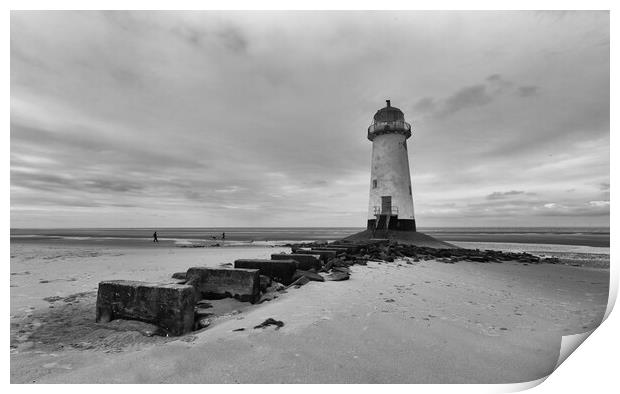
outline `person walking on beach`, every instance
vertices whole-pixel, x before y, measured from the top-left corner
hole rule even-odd
[[[158,243],[158,239],[157,232],[154,232],[153,235],[153,241],[154,243]]]
[[[222,235],[222,239],[224,242],[225,238],[225,232],[223,232]]]

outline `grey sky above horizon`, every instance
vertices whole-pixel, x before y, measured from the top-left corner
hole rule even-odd
[[[414,127],[409,149],[417,226],[609,226],[610,138],[609,12],[417,12],[411,11],[351,12],[122,12],[12,11],[11,22],[11,227],[365,226],[368,197],[371,145],[365,134],[373,115],[389,98]]]

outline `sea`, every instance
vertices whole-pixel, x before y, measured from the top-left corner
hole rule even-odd
[[[156,230],[158,236],[158,246],[167,247],[252,247],[281,246],[293,243],[320,241],[328,242],[341,239],[365,229],[358,227],[194,227],[190,228],[59,228],[39,229],[11,228],[10,233],[12,245],[33,244],[55,246],[153,247],[153,234]],[[474,249],[489,249],[519,252],[528,252],[544,257],[557,257],[570,264],[582,265],[585,260],[589,266],[608,268],[610,259],[610,229],[603,227],[424,227],[417,230],[444,241],[449,242],[460,247]]]
[[[358,227],[194,227],[190,228],[60,228],[38,229],[14,228],[10,229],[11,241],[44,240],[55,241],[86,241],[105,242],[125,240],[135,242],[152,240],[153,232],[157,232],[159,241],[171,241],[181,244],[190,242],[220,241],[255,242],[276,241],[280,242],[295,241],[330,241],[340,239],[363,230]],[[425,227],[417,229],[443,241],[551,244],[609,247],[610,241],[610,229],[602,227]]]

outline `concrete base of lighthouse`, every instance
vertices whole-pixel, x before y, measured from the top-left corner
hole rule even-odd
[[[381,215],[378,220],[380,221],[377,226],[377,219],[369,219],[367,222],[367,229],[372,231],[376,229],[379,230],[386,230],[403,231],[416,232],[416,224],[415,219],[400,219],[395,215],[391,215],[389,222],[387,219],[387,215]]]
[[[424,233],[416,231],[376,230],[376,231],[368,229],[344,238],[340,241],[358,243],[379,239],[385,239],[403,244],[414,245],[420,247],[427,247],[439,249],[458,249],[459,247],[444,241],[441,241]]]

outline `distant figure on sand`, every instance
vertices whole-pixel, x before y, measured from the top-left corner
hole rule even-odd
[[[154,232],[153,235],[153,241],[154,243],[158,243],[158,239],[157,232]]]
[[[225,240],[225,232],[223,232],[222,235],[222,240]]]

